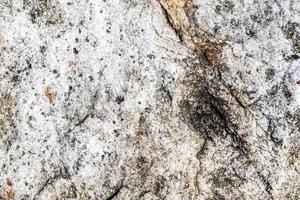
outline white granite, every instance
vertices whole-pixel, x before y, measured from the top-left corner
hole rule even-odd
[[[0,199],[33,200],[164,199],[205,199],[297,200],[300,195],[300,39],[300,3],[295,0],[96,0],[0,0]]]

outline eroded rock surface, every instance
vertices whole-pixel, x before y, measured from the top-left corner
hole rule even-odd
[[[236,0],[94,0],[77,1],[56,0],[1,0],[0,8],[0,199],[33,199],[37,200],[66,199],[217,199],[267,199],[290,200],[299,199],[300,193],[300,133],[300,3],[295,0],[278,1]]]

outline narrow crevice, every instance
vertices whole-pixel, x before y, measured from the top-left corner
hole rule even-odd
[[[83,124],[84,124],[84,123],[89,117],[94,116],[92,113],[89,113],[87,114],[74,125],[73,126],[73,127],[68,129],[66,132],[66,133],[70,133],[74,131],[75,129]]]
[[[124,186],[123,183],[123,179],[120,184],[119,184],[111,195],[106,198],[106,200],[112,200],[116,197],[117,197],[120,192]]]
[[[258,171],[257,170],[257,174],[264,185],[265,186],[265,190],[269,195],[271,199],[275,199],[274,198],[272,194],[272,191],[273,189],[271,184],[267,178]]]
[[[54,174],[54,176],[49,177],[44,183],[34,196],[33,200],[37,199],[37,197],[41,195],[44,191],[46,189],[50,186],[52,185],[57,181],[62,178],[65,179],[69,179],[70,177],[70,176],[67,172],[65,168],[61,168],[58,173]]]
[[[170,17],[169,13],[166,8],[162,5],[160,1],[158,0],[158,4],[159,3],[162,10],[163,15],[164,15],[169,26],[170,26],[177,36],[179,38],[180,42],[183,42],[183,34],[178,30],[177,29],[172,21],[173,19]]]
[[[192,74],[192,77],[187,74],[187,78],[192,81],[187,81],[187,89],[189,92],[184,101],[188,102],[185,109],[185,116],[189,116],[189,121],[184,120],[189,123],[202,135],[205,140],[214,141],[213,137],[219,137],[217,133],[223,130],[229,135],[232,140],[234,146],[242,155],[246,155],[248,151],[246,141],[239,135],[237,126],[231,121],[231,116],[235,113],[231,113],[230,102],[222,98],[217,97],[220,91],[222,91],[222,85],[229,91],[229,95],[235,100],[238,106],[245,110],[246,110],[246,106],[235,96],[230,88],[226,85],[222,79],[221,68],[224,67],[219,54],[221,54],[220,45],[213,42],[199,43],[192,41],[194,46],[196,56],[202,64],[195,64],[198,66],[187,68],[187,72]],[[172,19],[168,9],[171,9],[168,4],[176,6],[176,2],[166,2],[166,7],[160,2],[159,2],[165,16],[169,25],[183,41],[183,33],[180,27],[176,27],[176,24],[183,24],[180,22],[174,22],[174,20],[181,20],[179,19]],[[208,78],[206,74],[210,74],[212,72],[219,74],[219,78],[212,80]],[[187,34],[189,35],[188,37],[193,38],[192,29],[189,29]],[[203,70],[204,75],[200,74],[197,70],[200,66]],[[178,16],[183,16],[188,14],[184,13],[181,14],[177,13]],[[179,11],[187,12],[186,8],[184,8]],[[197,41],[204,41],[205,39],[198,38]],[[215,132],[215,135],[210,134],[209,132]],[[191,24],[186,26],[192,27],[194,25]],[[187,46],[190,44],[184,44]]]
[[[74,128],[75,128],[82,125],[91,115],[90,113],[86,115],[85,115],[79,122],[75,124]]]
[[[234,144],[237,145],[234,147],[242,153],[245,157],[248,151],[246,147],[246,143],[243,139],[238,133],[235,129],[233,124],[230,121],[224,112],[224,111],[221,110],[220,107],[216,106],[215,104],[211,104],[214,111],[219,117],[222,121],[223,128],[225,129],[225,130],[230,136]]]

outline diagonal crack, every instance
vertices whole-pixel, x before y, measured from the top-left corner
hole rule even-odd
[[[275,199],[274,198],[272,194],[272,190],[273,190],[271,183],[269,181],[261,172],[257,171],[257,174],[260,179],[264,185],[265,186],[265,190],[269,195],[271,199]]]
[[[45,189],[46,189],[50,186],[52,185],[57,181],[62,178],[67,179],[71,178],[70,177],[69,173],[68,172],[65,168],[61,168],[58,173],[54,174],[54,176],[50,176],[44,183],[41,187],[36,193],[33,198],[34,200],[38,198],[37,197],[41,195]]]
[[[177,36],[179,38],[180,42],[183,42],[183,34],[175,27],[173,22],[171,21],[173,20],[169,14],[168,10],[164,7],[160,1],[158,0],[159,5],[160,4],[162,11],[162,12],[164,15],[169,26],[170,26]]]
[[[208,65],[218,65],[222,66],[219,55],[220,51],[219,48],[224,44],[217,44],[213,42],[200,42],[204,39],[199,38],[195,38],[194,35],[197,35],[193,31],[193,25],[189,22],[186,14],[188,7],[187,5],[191,3],[189,0],[181,0],[177,1],[171,0],[158,0],[158,1],[170,27],[172,28],[179,37],[182,42],[188,47],[192,45],[194,49],[195,54],[199,56],[199,58],[204,59]],[[248,112],[255,120],[255,122],[258,126],[265,134],[269,135],[268,133],[261,125],[257,120],[252,111],[245,105],[241,102],[239,98],[235,95],[230,87],[226,84],[222,78],[221,70],[218,67],[217,70],[220,79],[219,82],[227,89],[228,93],[244,111]],[[234,139],[234,140],[239,142],[241,144],[243,143],[240,136],[238,137],[238,133],[233,134],[233,132],[229,131]],[[207,77],[201,77],[205,79]],[[215,83],[216,86],[219,83]],[[209,86],[207,90],[210,90]],[[230,129],[227,127],[228,131]],[[211,80],[207,80],[208,82]],[[218,109],[215,110],[218,111]]]
[[[122,180],[118,186],[116,188],[113,193],[106,198],[106,200],[111,200],[115,198],[119,194],[122,189],[123,187],[124,189],[123,181],[125,180]]]

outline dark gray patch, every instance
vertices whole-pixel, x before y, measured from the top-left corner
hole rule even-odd
[[[35,0],[37,1],[29,0],[23,0],[23,9],[27,10],[33,24],[39,24],[52,25],[61,24],[63,21],[63,17],[61,11],[58,7],[58,3],[52,0]]]
[[[125,98],[122,96],[117,96],[116,100],[117,104],[120,104],[125,101]]]
[[[234,111],[231,107],[231,103],[224,99],[221,94],[224,90],[228,93],[227,89],[222,86],[218,67],[211,66],[211,65],[205,62],[200,64],[205,71],[203,74],[197,71],[199,64],[191,67],[186,77],[185,83],[187,88],[187,95],[184,100],[181,101],[180,106],[182,119],[201,135],[205,140],[214,143],[215,138],[219,138],[226,140],[228,136],[232,141],[232,146],[244,155],[247,153],[247,145],[243,138],[239,134],[239,129],[235,122],[238,120],[234,115]]]
[[[15,114],[15,99],[7,89],[1,88],[0,89],[0,139],[5,143],[9,144],[9,137],[13,132],[14,126],[15,128],[13,117]]]
[[[283,32],[286,38],[292,42],[292,46],[295,53],[300,53],[300,24],[293,22],[289,21],[285,26],[284,25]]]
[[[265,72],[266,78],[266,80],[272,80],[274,78],[275,74],[275,70],[272,68],[268,68],[268,70],[267,68]]]
[[[217,14],[218,13],[219,14],[223,12],[230,13],[233,11],[235,5],[234,4],[232,1],[226,1],[216,6],[215,10]]]

